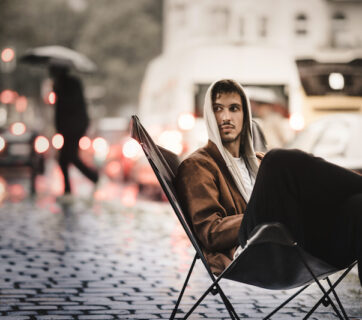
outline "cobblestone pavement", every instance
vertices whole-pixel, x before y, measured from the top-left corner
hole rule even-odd
[[[115,201],[90,204],[81,199],[70,206],[60,206],[50,197],[41,197],[35,200],[27,199],[17,202],[5,201],[0,208],[0,318],[18,320],[47,319],[168,319],[194,254],[190,244],[173,215],[169,205],[150,202],[140,202],[130,209]],[[293,291],[270,291],[225,280],[220,283],[242,318],[261,319]],[[349,316],[362,319],[362,290],[358,284],[357,273],[354,269],[338,290]],[[312,287],[276,315],[273,319],[284,319],[301,318],[320,295],[316,287]],[[228,315],[218,296],[208,296],[189,319],[228,319]],[[181,310],[186,311],[209,284],[209,278],[198,261]],[[330,308],[321,306],[311,319],[335,319]]]

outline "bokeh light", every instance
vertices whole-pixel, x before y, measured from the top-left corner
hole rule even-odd
[[[51,92],[50,92],[48,96],[48,100],[49,104],[54,105],[56,102],[56,95],[54,91],[53,91]]]
[[[140,145],[135,139],[131,138],[125,142],[122,149],[123,154],[125,157],[130,159],[135,158],[141,153],[142,149]]]
[[[35,139],[34,143],[35,151],[39,153],[43,153],[47,151],[49,148],[49,142],[47,138],[43,136],[39,136]]]
[[[54,148],[59,150],[60,149],[62,148],[64,144],[64,140],[63,135],[62,135],[58,133],[54,135],[52,139],[52,144]]]
[[[15,107],[17,112],[25,112],[27,108],[28,105],[28,101],[26,97],[24,96],[20,96],[16,99],[15,103]]]
[[[6,89],[2,91],[0,97],[0,102],[4,104],[10,104],[14,103],[15,100],[17,96],[17,94],[16,92],[9,89]]]
[[[1,54],[1,58],[3,62],[10,62],[14,59],[15,55],[15,51],[11,48],[6,48],[2,50]]]
[[[178,125],[181,130],[186,130],[184,131],[191,130],[195,125],[195,116],[191,113],[181,113],[178,119]]]
[[[3,151],[6,145],[5,139],[4,138],[0,136],[0,152]]]
[[[82,150],[86,150],[90,148],[91,146],[91,139],[89,137],[85,136],[83,136],[79,141],[79,148]]]
[[[289,123],[292,129],[296,131],[299,131],[303,129],[305,124],[304,119],[302,115],[298,113],[295,113],[291,115],[289,119]]]
[[[26,129],[26,127],[24,123],[20,122],[14,122],[10,127],[10,132],[15,135],[18,136],[19,136],[25,133]]]
[[[167,130],[163,131],[158,140],[159,145],[173,152],[178,155],[180,155],[183,149],[182,140],[182,135],[180,131],[176,130]]]

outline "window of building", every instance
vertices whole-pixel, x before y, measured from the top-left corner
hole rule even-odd
[[[210,18],[209,25],[211,33],[212,33],[216,36],[225,36],[228,30],[230,17],[230,13],[228,9],[224,7],[215,7],[210,9]]]
[[[347,21],[345,14],[341,12],[336,12],[332,17],[332,26],[333,30],[338,31],[344,31],[346,27],[346,19]]]
[[[174,13],[174,17],[175,25],[178,25],[176,26],[181,27],[185,25],[186,21],[186,8],[184,4],[178,3],[179,4],[175,4],[173,8]]]
[[[263,16],[260,19],[259,30],[259,34],[261,38],[265,38],[267,37],[267,33],[268,21],[267,17]]]
[[[332,46],[337,47],[349,47],[352,45],[350,41],[354,42],[353,41],[350,34],[348,34],[347,26],[348,20],[346,16],[343,12],[337,11],[332,15],[331,20],[331,34]]]
[[[239,34],[242,39],[245,35],[245,20],[242,16],[240,19],[239,17]]]
[[[306,14],[304,13],[300,13],[296,15],[295,20],[295,32],[297,36],[303,36],[307,35],[308,31],[308,18]]]

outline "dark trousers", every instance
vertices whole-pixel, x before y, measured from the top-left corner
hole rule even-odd
[[[350,171],[298,150],[288,150],[274,149],[266,154],[261,164],[252,194],[243,219],[239,233],[240,244],[244,246],[252,231],[258,224],[270,222],[280,222],[286,226],[298,244],[312,254],[337,267],[345,267],[357,259],[358,263],[360,280],[362,280],[362,176]]]
[[[82,162],[78,155],[79,149],[78,147],[81,136],[77,135],[64,135],[64,144],[62,148],[59,153],[59,162],[64,178],[64,193],[71,193],[71,188],[69,179],[68,168],[71,163],[75,165],[85,176],[93,182],[97,182],[99,177],[97,171],[89,167]]]

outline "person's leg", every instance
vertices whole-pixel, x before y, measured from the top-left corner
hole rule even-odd
[[[79,158],[79,142],[80,136],[75,136],[77,137],[72,137],[71,143],[72,149],[72,157],[71,161],[81,172],[84,175],[90,180],[95,183],[97,182],[99,178],[99,174],[96,170],[89,167]]]
[[[285,150],[277,149],[267,153],[261,164],[252,195],[247,207],[241,226],[239,234],[240,243],[244,247],[252,230],[261,223],[274,222],[280,222],[287,226],[295,240],[302,246],[316,256],[325,251],[325,246],[330,237],[333,226],[334,217],[341,215],[340,208],[347,198],[362,191],[362,176],[300,151],[296,150]]]
[[[64,193],[71,193],[71,188],[69,178],[68,168],[70,163],[71,154],[69,146],[69,141],[66,139],[64,139],[64,143],[62,148],[61,149],[60,148],[58,161],[63,174],[64,184]]]

